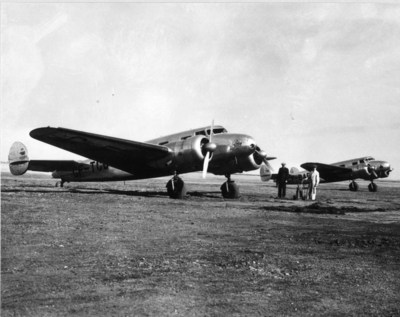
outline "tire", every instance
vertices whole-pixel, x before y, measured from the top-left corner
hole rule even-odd
[[[351,191],[358,191],[359,186],[358,185],[356,182],[352,181],[349,185],[350,192]]]
[[[370,183],[368,186],[368,188],[370,192],[377,192],[377,190],[378,186],[374,183]]]

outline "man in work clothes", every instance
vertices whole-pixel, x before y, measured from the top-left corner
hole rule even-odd
[[[285,198],[286,194],[286,186],[288,179],[289,175],[289,171],[287,167],[286,169],[286,163],[281,163],[282,167],[280,168],[279,169],[277,177],[278,193],[278,198]]]

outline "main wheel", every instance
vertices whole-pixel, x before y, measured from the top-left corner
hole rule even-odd
[[[357,191],[359,187],[357,183],[354,181],[352,181],[349,185],[350,192],[351,191]]]
[[[375,183],[370,183],[368,186],[369,191],[372,192],[376,192],[378,187]]]
[[[167,186],[166,184],[168,194],[170,198],[177,199],[181,199],[185,197],[187,191],[185,185],[183,181],[180,177],[175,177],[168,181]]]
[[[239,188],[234,181],[227,181],[221,185],[221,192],[223,197],[228,199],[232,199],[239,198],[240,196]]]

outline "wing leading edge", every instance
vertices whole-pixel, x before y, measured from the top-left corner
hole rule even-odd
[[[32,130],[29,135],[33,138],[90,159],[98,161],[128,172],[133,173],[142,170],[147,167],[147,163],[159,159],[164,158],[171,154],[169,147],[133,141],[107,136],[80,131],[70,129],[46,127]]]

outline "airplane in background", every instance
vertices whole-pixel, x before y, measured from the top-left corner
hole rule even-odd
[[[377,160],[370,156],[358,158],[330,164],[326,164],[314,162],[309,162],[301,164],[301,167],[306,170],[300,171],[296,168],[291,168],[289,175],[288,184],[299,184],[308,177],[315,166],[319,172],[321,180],[321,183],[326,182],[326,183],[350,180],[349,189],[352,191],[357,191],[359,187],[355,179],[361,179],[368,180],[371,182],[368,186],[369,191],[376,192],[378,188],[377,184],[374,183],[374,180],[380,178],[387,178],[393,170],[388,162]],[[276,181],[277,174],[272,174],[267,166],[263,166],[260,170],[261,179],[265,181],[272,179]]]
[[[145,142],[139,142],[64,128],[44,127],[35,129],[30,132],[30,136],[35,139],[88,158],[84,161],[66,160],[29,160],[27,149],[21,142],[15,142],[10,149],[9,158],[9,167],[12,175],[22,175],[27,171],[52,172],[52,177],[61,180],[55,184],[63,187],[65,182],[92,182],[121,181],[153,178],[202,171],[204,179],[207,172],[217,175],[226,175],[227,181],[220,187],[224,198],[236,198],[240,195],[238,187],[231,179],[231,174],[258,169],[263,163],[270,167],[269,161],[276,157],[268,157],[266,153],[259,148],[252,137],[244,134],[229,133],[223,126],[210,126],[186,131],[162,137]],[[177,198],[182,197],[182,185],[179,189],[172,185],[172,192],[168,190],[170,197]]]

